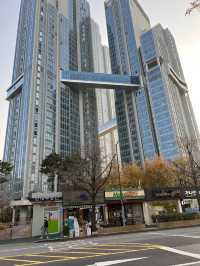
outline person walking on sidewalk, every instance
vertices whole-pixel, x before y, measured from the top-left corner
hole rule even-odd
[[[42,230],[41,238],[43,238],[44,240],[45,236],[48,240],[48,220],[46,216],[44,219],[43,227],[42,225],[41,232]]]

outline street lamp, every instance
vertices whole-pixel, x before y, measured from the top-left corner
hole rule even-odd
[[[116,152],[117,160],[118,176],[119,184],[120,192],[120,196],[121,208],[121,212],[122,216],[123,226],[126,226],[126,224],[125,212],[123,200],[123,195],[121,183],[120,167],[119,165],[118,150],[118,141],[116,144]]]

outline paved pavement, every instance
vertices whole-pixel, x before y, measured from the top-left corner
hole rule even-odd
[[[152,232],[119,235],[83,240],[37,244],[29,243],[12,244],[0,245],[0,266],[15,266],[47,265],[70,266],[102,266],[117,265],[121,266],[125,265],[130,266],[173,266],[200,265],[200,227],[193,227],[193,228],[169,230]]]

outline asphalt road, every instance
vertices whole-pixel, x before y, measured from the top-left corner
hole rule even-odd
[[[52,266],[56,265],[61,266],[105,266],[114,265],[125,266],[171,266],[200,265],[200,227],[193,227],[193,228],[170,230],[131,234],[118,235],[84,240],[36,244],[30,243],[11,244],[0,245],[0,265],[11,266],[15,265],[17,266],[46,265]]]

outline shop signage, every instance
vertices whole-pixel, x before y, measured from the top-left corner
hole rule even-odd
[[[182,206],[183,205],[187,205],[192,203],[192,199],[185,199],[181,201]]]
[[[63,194],[63,202],[64,206],[73,206],[90,205],[91,203],[91,199],[87,192],[80,191],[76,191],[70,190],[72,191],[64,191]],[[103,204],[104,202],[104,193],[103,191],[99,191],[96,197],[96,204]]]
[[[123,199],[144,199],[145,195],[144,190],[124,190],[123,189],[122,194]],[[120,190],[115,190],[111,191],[106,191],[105,194],[105,199],[108,200],[119,200],[121,199]]]
[[[186,190],[185,193],[185,198],[195,198],[196,196],[196,191],[194,190]],[[200,195],[200,190],[199,193]]]
[[[49,192],[47,193],[32,193],[31,198],[31,200],[38,201],[52,200],[61,199],[62,197],[62,192]]]
[[[153,189],[149,189],[145,190],[145,198],[147,201],[160,200],[181,199],[179,198],[186,199],[192,199],[196,198],[196,193],[195,189],[189,189],[171,188],[155,188]]]

